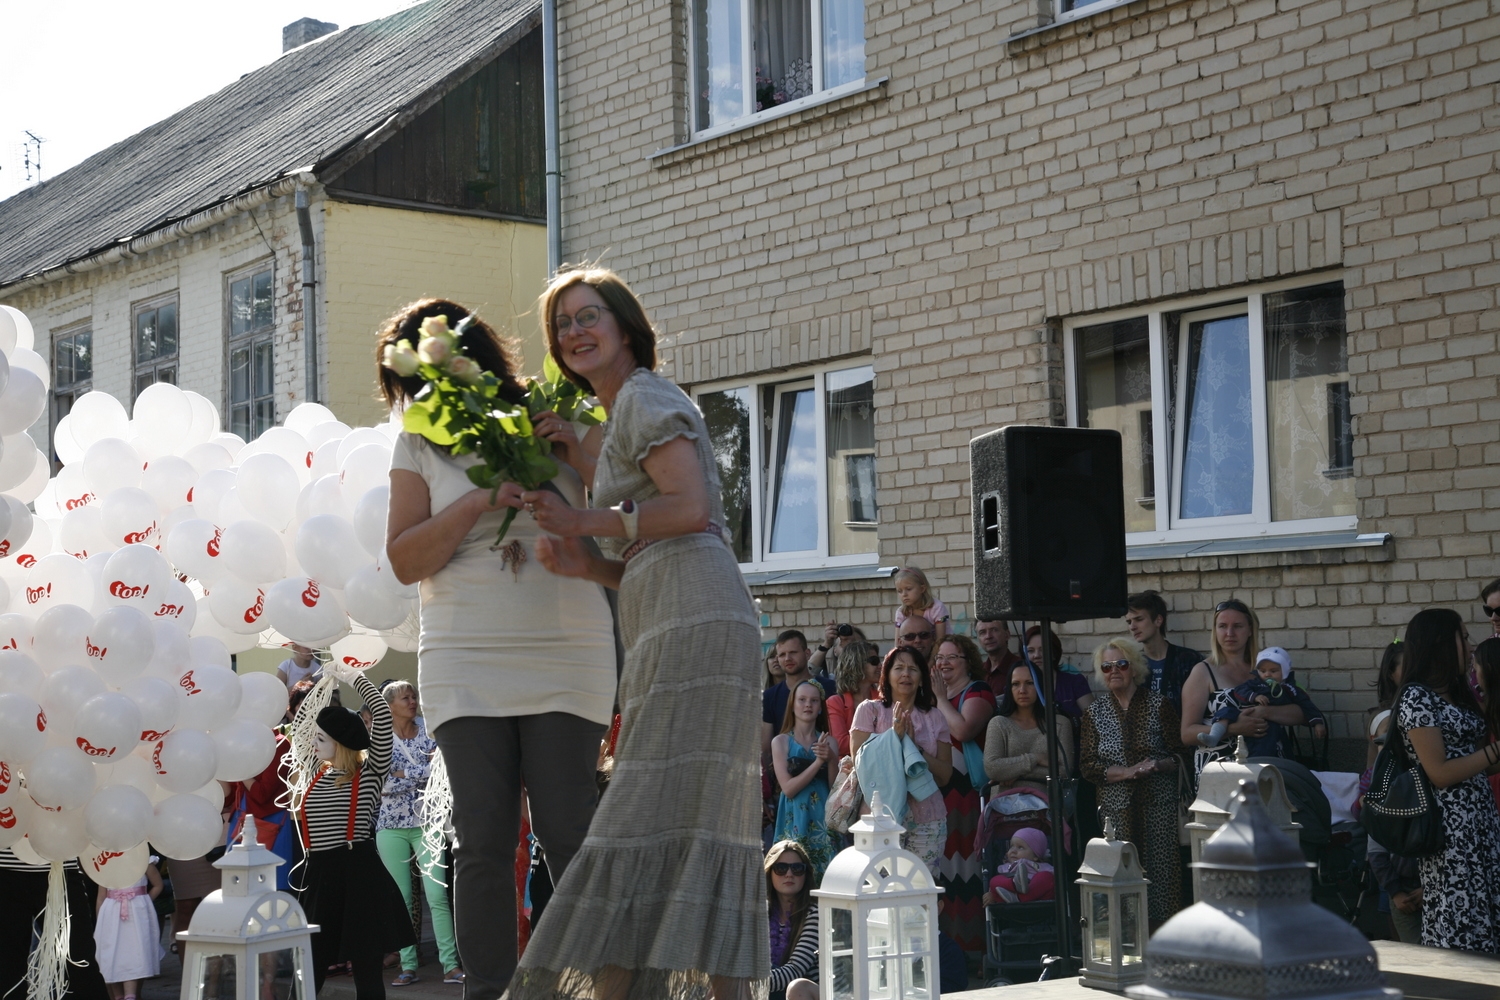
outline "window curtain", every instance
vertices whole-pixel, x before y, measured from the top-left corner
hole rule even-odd
[[[1248,316],[1236,316],[1192,323],[1188,335],[1188,359],[1183,376],[1187,379],[1180,515],[1183,519],[1250,514],[1252,510],[1255,459],[1253,442],[1249,372]]]
[[[865,0],[812,0],[823,4],[824,61],[823,65],[824,87],[830,89],[855,81],[862,81],[865,75],[864,24]]]
[[[756,82],[756,110],[762,110],[812,94],[812,49],[810,0],[756,0],[755,12]]]

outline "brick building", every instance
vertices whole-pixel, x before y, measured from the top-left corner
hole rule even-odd
[[[1233,594],[1257,607],[1268,640],[1291,649],[1301,679],[1332,717],[1344,763],[1362,762],[1361,732],[1380,652],[1421,606],[1458,607],[1477,637],[1490,634],[1475,608],[1480,586],[1500,574],[1500,425],[1496,236],[1500,229],[1500,0],[1105,0],[685,0],[605,3],[560,2],[565,259],[604,258],[641,293],[664,336],[664,369],[696,397],[715,429],[735,541],[768,630],[845,619],[892,640],[890,566],[920,565],[964,629],[972,610],[968,439],[1011,421],[1114,427],[1125,436],[1130,587],[1164,592],[1174,639],[1204,649],[1211,606]],[[1068,624],[1067,659],[1078,665],[1114,622]]]

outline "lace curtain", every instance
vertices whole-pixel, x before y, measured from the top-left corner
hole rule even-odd
[[[810,0],[755,0],[755,79],[756,97],[754,110],[762,110],[810,95],[812,91],[812,40]]]
[[[1250,514],[1253,508],[1254,458],[1249,372],[1248,317],[1243,315],[1190,323],[1188,334],[1187,362],[1180,376],[1186,379],[1184,446],[1179,517],[1185,519]]]

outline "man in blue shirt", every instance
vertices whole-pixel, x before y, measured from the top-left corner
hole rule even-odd
[[[1193,668],[1203,657],[1195,650],[1169,643],[1165,637],[1167,609],[1164,599],[1155,591],[1148,590],[1128,597],[1125,623],[1132,637],[1143,646],[1151,675],[1151,689],[1159,692],[1181,709],[1181,687]]]
[[[778,663],[785,672],[784,681],[765,690],[763,694],[763,730],[762,749],[763,761],[769,769],[771,740],[781,731],[791,690],[803,681],[814,680],[824,689],[825,698],[837,692],[832,678],[813,678],[809,669],[810,650],[803,632],[796,629],[782,631],[777,637],[776,648]]]

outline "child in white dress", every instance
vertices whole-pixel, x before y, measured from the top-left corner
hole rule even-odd
[[[157,976],[160,971],[160,930],[153,902],[164,887],[153,856],[146,868],[145,876],[132,886],[125,889],[113,890],[100,887],[96,912],[95,936],[97,961],[112,1000],[136,1000],[142,980]]]

